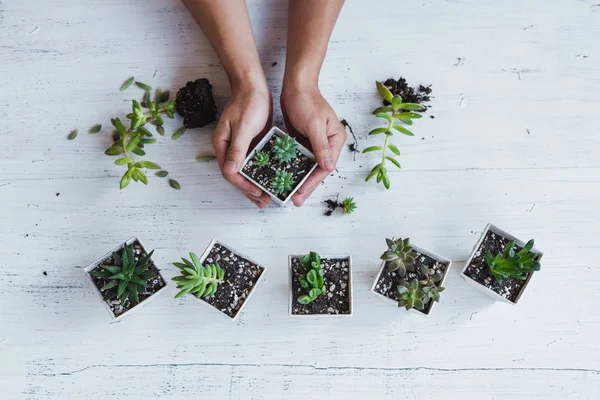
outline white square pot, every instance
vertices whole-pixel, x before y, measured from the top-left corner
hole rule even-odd
[[[123,244],[118,246],[101,257],[93,263],[84,268],[84,269],[94,290],[105,307],[111,316],[112,319],[116,321],[121,319],[126,316],[130,315],[134,312],[138,310],[143,306],[147,304],[165,290],[168,285],[166,279],[160,274],[160,270],[152,259],[153,263],[159,271],[158,273],[165,285],[148,298],[144,300],[119,316],[116,316],[108,304],[103,298],[103,296],[100,290],[95,284],[89,272],[93,270],[101,264],[102,262],[111,257],[114,252],[117,252],[123,248],[125,244],[129,245],[137,241],[141,246],[144,252],[148,254],[146,249],[141,240],[137,237],[132,237]]]
[[[489,231],[509,240],[514,240],[515,244],[522,247],[526,244],[524,242],[497,227],[489,223],[488,223],[481,235],[480,238],[474,247],[472,253],[461,272],[461,274],[468,284],[469,284],[496,300],[508,303],[514,305],[516,305],[529,283],[535,272],[530,273],[514,302],[511,301],[485,286],[474,280],[465,274],[466,269],[469,267],[472,261],[483,242],[486,236]],[[540,262],[544,253],[534,248],[531,251],[539,256],[537,261]]]
[[[306,318],[309,317],[319,318],[342,317],[349,317],[353,315],[353,290],[352,267],[352,259],[351,255],[330,255],[320,256],[321,260],[328,259],[348,259],[348,278],[349,310],[349,314],[292,314],[293,295],[292,290],[292,280],[294,279],[292,267],[292,259],[296,258],[300,259],[307,254],[302,255],[288,255],[289,295],[288,315],[292,317],[302,317]]]
[[[410,245],[414,251],[431,258],[441,263],[447,265],[442,279],[439,283],[439,286],[443,286],[449,271],[452,265],[452,261],[451,260],[437,254],[430,252],[410,243]],[[386,262],[382,261],[379,271],[371,288],[371,292],[387,302],[393,304],[398,307],[397,301],[377,292],[375,289],[378,281],[386,266]],[[428,313],[422,312],[416,309],[412,308],[405,311],[416,313],[422,316],[429,316],[432,312],[437,302],[434,301]],[[443,293],[441,296],[443,297]]]
[[[237,311],[234,317],[230,317],[230,316],[214,307],[202,299],[192,295],[198,301],[218,313],[226,317],[230,320],[235,322],[250,299],[259,284],[263,278],[267,269],[254,260],[246,256],[242,253],[234,249],[230,246],[215,238],[210,242],[210,243],[206,249],[199,258],[200,262],[203,263],[208,256],[214,245],[218,244],[232,252],[239,257],[243,258],[258,266],[262,271],[262,272],[255,284],[254,284],[247,297],[244,301],[242,305]]]
[[[243,169],[250,160],[254,157],[257,152],[261,151],[264,146],[270,139],[274,135],[281,137],[289,136],[277,127],[273,127],[249,154],[245,160],[240,170],[240,174],[268,194],[277,205],[285,205],[313,172],[317,167],[316,159],[313,153],[307,148],[297,141],[297,149],[304,155],[316,163],[313,166],[302,180],[297,184],[284,201],[280,199],[272,192],[243,172]]]

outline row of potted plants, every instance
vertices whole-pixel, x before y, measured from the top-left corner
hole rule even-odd
[[[237,319],[264,275],[266,268],[215,238],[200,257],[193,253],[172,265],[179,269],[180,274],[173,278],[179,291],[175,297],[192,295],[233,320]],[[444,290],[443,285],[453,262],[448,259],[414,245],[407,239],[386,239],[387,248],[381,256],[382,262],[371,291],[389,302],[424,315],[429,315]],[[139,238],[133,237],[84,269],[113,319],[120,319],[148,302],[166,289],[167,283],[152,259],[153,251],[148,252]],[[461,274],[470,283],[496,299],[514,304],[518,302],[535,271],[539,270],[542,253],[534,248],[534,240],[525,243],[489,223],[476,245]],[[288,260],[290,293],[289,300],[289,315],[294,316],[351,316],[353,312],[352,259],[350,255],[321,256],[314,251],[304,255],[290,255]]]

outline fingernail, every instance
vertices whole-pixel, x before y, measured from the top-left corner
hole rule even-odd
[[[325,159],[324,162],[325,169],[329,171],[333,171],[335,168],[335,163],[333,159],[331,158],[327,158],[329,159]]]
[[[225,173],[232,174],[236,172],[236,162],[232,161],[226,161],[224,168]]]

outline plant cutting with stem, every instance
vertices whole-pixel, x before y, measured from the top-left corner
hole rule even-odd
[[[211,263],[203,266],[196,254],[189,252],[190,260],[182,258],[182,262],[174,262],[173,265],[180,269],[181,275],[173,278],[180,290],[175,296],[175,299],[190,293],[195,294],[197,298],[213,296],[217,291],[219,284],[223,282],[224,272],[218,263]]]
[[[306,294],[299,297],[297,301],[301,304],[307,304],[313,301],[322,294],[326,293],[326,289],[324,283],[324,272],[321,268],[321,256],[315,252],[311,252],[304,256],[300,261],[304,269],[304,273],[299,278],[300,285],[306,292]]]
[[[347,215],[351,214],[356,210],[357,206],[356,202],[354,201],[353,197],[347,197],[340,203],[338,199],[334,200],[329,199],[325,201],[328,210],[323,214],[327,216],[331,216],[336,209],[339,208],[342,210],[342,214],[347,214]]]
[[[540,263],[537,261],[538,255],[532,252],[534,245],[534,240],[530,239],[522,249],[517,252],[514,251],[515,244],[514,240],[509,241],[503,252],[499,253],[494,256],[490,251],[486,252],[485,259],[491,273],[499,284],[506,278],[513,278],[522,281],[526,279],[530,273],[541,270]]]
[[[368,181],[374,177],[379,184],[381,181],[386,189],[390,188],[390,182],[386,166],[386,161],[393,163],[396,167],[401,168],[400,163],[392,156],[387,153],[389,149],[394,155],[399,156],[400,152],[398,148],[388,140],[397,132],[410,136],[415,136],[412,132],[400,123],[407,125],[412,125],[414,119],[418,119],[423,116],[413,111],[425,111],[424,107],[415,103],[403,103],[402,98],[398,95],[394,96],[390,90],[382,83],[378,81],[376,83],[378,92],[391,105],[379,107],[373,111],[374,116],[387,120],[387,126],[373,129],[368,135],[373,135],[384,134],[385,138],[383,146],[371,146],[365,149],[363,153],[378,151],[382,152],[381,162],[372,169],[364,181]]]

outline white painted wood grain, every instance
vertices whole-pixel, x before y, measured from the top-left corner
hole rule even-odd
[[[226,76],[204,35],[178,0],[104,0],[0,0],[0,386],[2,399],[185,398],[210,391],[213,399],[397,399],[597,399],[600,388],[600,303],[597,261],[600,190],[598,115],[600,84],[600,8],[592,1],[492,0],[347,2],[334,32],[321,79],[323,93],[356,130],[360,149],[379,141],[365,134],[378,123],[369,113],[378,103],[373,80],[402,75],[415,84],[434,84],[433,119],[426,118],[414,125],[415,137],[393,138],[402,152],[403,171],[393,173],[391,191],[361,182],[377,157],[344,155],[336,171],[301,209],[272,207],[259,212],[221,178],[215,163],[195,164],[193,156],[210,152],[210,127],[186,134],[175,144],[167,137],[149,151],[183,185],[180,193],[168,188],[165,180],[153,179],[149,186],[118,191],[119,168],[102,154],[108,138],[85,133],[96,122],[108,127],[110,117],[126,113],[127,102],[139,91],[117,92],[122,81],[132,75],[154,86],[175,90],[191,78],[209,77],[221,109],[229,94]],[[136,314],[113,325],[87,283],[82,267],[132,235],[140,235],[169,279],[176,273],[170,263],[191,250],[200,251],[216,236],[269,268],[262,284],[235,325],[216,317],[192,299],[173,300],[174,288]],[[369,292],[387,236],[409,236],[421,246],[454,260],[442,301],[428,319],[400,312]],[[463,282],[458,273],[487,221],[525,240],[533,237],[545,254],[543,266],[516,308],[495,303]],[[354,263],[354,317],[343,320],[295,320],[287,317],[287,255],[310,250],[352,254]],[[248,3],[263,62],[275,99],[279,93],[285,54],[286,1],[255,0]],[[321,217],[323,200],[337,194],[354,196],[360,207],[352,216]],[[74,127],[82,132],[74,142],[65,139]],[[282,120],[276,103],[276,123]]]

